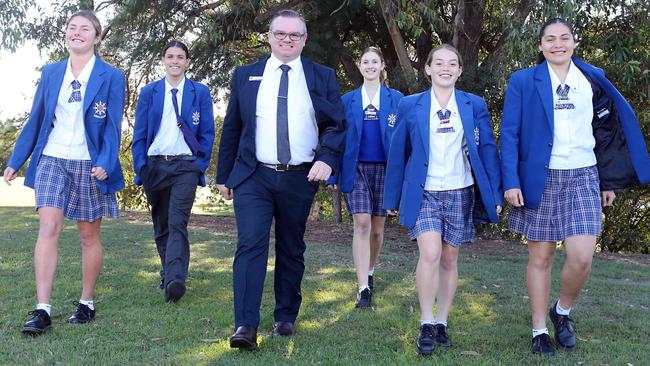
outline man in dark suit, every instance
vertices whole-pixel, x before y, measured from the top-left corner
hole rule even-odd
[[[257,347],[257,329],[260,319],[259,312],[268,257],[270,226],[275,218],[275,319],[274,336],[292,336],[295,331],[294,323],[301,304],[301,281],[303,276],[305,243],[303,239],[308,214],[320,181],[328,179],[342,152],[345,130],[344,111],[334,70],[299,57],[307,39],[306,23],[299,13],[289,10],[281,10],[272,19],[267,38],[273,52],[268,59],[238,68],[232,78],[230,99],[225,118],[219,153],[216,183],[222,195],[227,199],[233,199],[238,231],[238,243],[233,265],[234,310],[236,331],[231,338],[230,347],[254,351]]]

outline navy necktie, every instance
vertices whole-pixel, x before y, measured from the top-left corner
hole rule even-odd
[[[277,105],[276,138],[277,136],[277,153],[278,161],[282,164],[288,164],[291,159],[291,154],[290,150],[288,124],[288,108],[287,104],[288,88],[288,71],[291,69],[289,65],[284,64],[280,66],[282,73],[279,86]]]
[[[188,146],[192,152],[197,156],[202,157],[206,154],[200,150],[201,146],[196,138],[193,133],[186,124],[180,115],[178,105],[177,97],[178,89],[175,88],[171,89],[172,97],[172,102],[177,120],[177,124],[181,131]]]
[[[558,85],[557,90],[556,88],[556,93],[559,97],[559,100],[569,100],[568,95],[570,88],[568,85],[564,84],[565,85]]]
[[[437,112],[437,115],[441,123],[442,124],[446,124],[450,122],[450,118],[451,114],[450,110],[442,109]]]
[[[81,84],[78,80],[73,80],[71,83],[73,90],[69,98],[68,103],[80,102],[82,101],[82,97],[80,92]]]

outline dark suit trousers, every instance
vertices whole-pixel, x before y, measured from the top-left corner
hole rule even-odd
[[[170,161],[150,160],[142,169],[141,175],[144,189],[151,209],[155,240],[162,267],[161,275],[166,286],[172,280],[185,281],[188,272],[190,253],[187,227],[196,192],[196,188],[199,182],[200,168],[192,161]]]
[[[308,171],[277,172],[272,169],[259,166],[253,174],[234,189],[234,206],[237,224],[238,240],[233,266],[233,279],[235,326],[250,325],[258,328],[260,320],[259,314],[267,265],[271,223],[275,218],[275,266],[274,287],[276,304],[274,314],[275,321],[295,322],[301,303],[301,282],[304,271],[304,253],[306,246],[303,238],[307,219],[314,196],[318,188],[318,183],[307,181]]]

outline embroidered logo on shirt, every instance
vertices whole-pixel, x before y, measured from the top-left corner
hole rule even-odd
[[[194,111],[192,115],[192,120],[194,125],[198,125],[200,121],[200,112],[198,111]]]
[[[475,140],[477,147],[479,144],[480,138],[479,131],[478,127],[477,126],[474,130],[474,134]]]
[[[103,101],[99,101],[95,103],[94,108],[94,117],[102,119],[106,117],[106,105]]]
[[[398,115],[390,113],[392,114],[389,114],[387,118],[388,118],[388,123],[389,127],[394,127],[396,123],[397,119],[397,116]]]

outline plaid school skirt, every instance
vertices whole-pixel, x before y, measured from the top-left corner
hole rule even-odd
[[[540,204],[537,209],[533,209],[522,207],[512,207],[509,216],[509,229],[524,236],[530,241],[547,241],[552,242],[561,241],[571,236],[584,235],[598,236],[601,230],[602,212],[598,172],[596,166],[583,168],[564,170],[550,169],[545,184]]]
[[[35,184],[36,208],[49,207],[59,208],[64,211],[64,216],[74,221],[81,221],[92,222],[102,217],[119,218],[119,210],[115,194],[104,195],[100,193],[96,178],[92,177],[90,172],[92,167],[90,160],[71,160],[42,155],[37,167]]]
[[[426,232],[437,232],[441,234],[443,241],[453,246],[458,247],[463,243],[472,242],[476,234],[473,222],[474,190],[472,185],[464,188],[445,191],[424,191],[423,199],[415,225],[410,231],[410,240],[416,240],[419,235]]]
[[[382,209],[384,196],[384,187],[386,168],[385,163],[373,163],[359,162],[357,168],[351,192],[345,194],[347,208],[350,214],[366,213],[372,216],[379,216],[383,217],[387,216],[386,210]]]

